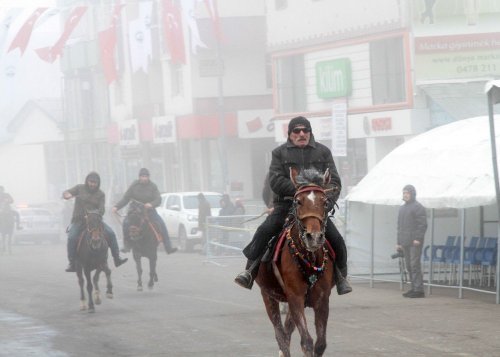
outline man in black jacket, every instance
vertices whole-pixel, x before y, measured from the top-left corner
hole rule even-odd
[[[85,215],[87,211],[98,210],[102,217],[105,211],[105,194],[100,188],[100,176],[95,172],[90,172],[87,176],[84,184],[79,184],[63,192],[63,199],[68,200],[75,197],[75,202],[70,227],[68,231],[67,251],[69,264],[65,272],[76,272],[75,261],[78,240],[85,226]],[[129,259],[119,257],[119,249],[116,236],[110,226],[103,221],[102,223],[104,228],[106,238],[113,257],[116,268],[124,263]]]
[[[425,233],[427,229],[427,223],[426,210],[416,199],[416,191],[414,186],[410,185],[406,185],[403,189],[403,198],[404,204],[400,207],[398,215],[397,236],[397,242],[396,249],[403,252],[406,264],[406,268],[409,273],[409,277],[411,282],[411,290],[403,294],[404,297],[415,298],[424,298],[423,278],[421,268],[421,256]]]
[[[341,182],[330,150],[325,146],[315,141],[312,132],[310,122],[304,117],[300,116],[292,119],[288,126],[288,139],[286,143],[273,150],[269,173],[269,181],[271,188],[275,195],[273,201],[274,209],[257,229],[252,240],[243,252],[248,259],[247,270],[241,273],[235,278],[235,282],[240,286],[251,289],[255,277],[257,273],[260,260],[265,252],[268,243],[273,236],[277,236],[281,231],[292,206],[292,202],[296,189],[290,178],[290,168],[305,169],[315,169],[322,173],[329,169],[331,174],[331,180],[338,190],[329,191],[328,204],[328,211],[332,210],[341,190]],[[326,227],[326,237],[336,252],[336,270],[342,274],[335,274],[338,294],[342,295],[353,291],[346,278],[347,274],[347,253],[344,240],[329,218]]]
[[[128,204],[130,200],[134,200],[143,203],[149,215],[149,218],[153,221],[154,225],[160,229],[165,249],[168,254],[172,254],[178,250],[176,247],[172,247],[166,226],[163,220],[158,214],[156,208],[161,204],[161,195],[156,184],[151,181],[149,170],[145,168],[141,168],[139,172],[139,179],[134,181],[127,190],[121,200],[112,207],[112,212],[116,213],[122,208]],[[129,232],[129,226],[128,217],[126,217],[123,223],[123,227],[124,247],[122,251],[126,252],[130,251],[131,247]]]

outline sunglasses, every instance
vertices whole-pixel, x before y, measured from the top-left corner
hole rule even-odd
[[[299,134],[301,131],[305,133],[306,134],[311,132],[311,129],[307,128],[295,128],[291,130],[293,131],[292,132],[296,134]]]

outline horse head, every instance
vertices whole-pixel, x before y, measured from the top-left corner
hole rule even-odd
[[[129,223],[129,232],[131,240],[135,240],[140,238],[141,228],[146,218],[146,211],[143,203],[133,200],[129,205],[127,214]]]
[[[328,212],[326,208],[327,201],[326,188],[330,181],[330,173],[328,168],[323,174],[314,169],[307,169],[303,170],[299,173],[295,168],[290,168],[290,178],[297,190],[294,196],[293,207],[293,212],[299,231],[300,240],[307,251],[314,252],[323,246],[325,242],[325,230],[328,217]]]
[[[99,210],[86,210],[85,215],[87,233],[90,234],[92,243],[99,242],[102,237],[103,230],[102,223],[102,217]]]

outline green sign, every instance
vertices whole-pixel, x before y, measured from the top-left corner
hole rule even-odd
[[[320,62],[316,63],[316,84],[318,97],[325,99],[332,98],[349,96],[352,92],[351,65],[349,58],[338,59]]]

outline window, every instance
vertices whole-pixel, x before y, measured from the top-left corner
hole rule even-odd
[[[182,96],[184,93],[184,85],[183,80],[182,65],[176,64],[171,64],[170,68],[171,74],[171,95],[174,96]]]
[[[279,110],[281,113],[306,111],[306,97],[304,60],[303,55],[299,55],[295,56],[291,56],[278,59],[277,64],[276,83],[279,102]]]
[[[370,42],[370,61],[372,89],[372,99],[374,105],[381,104],[402,102],[406,100],[405,81],[404,52],[402,38],[393,38]]]

